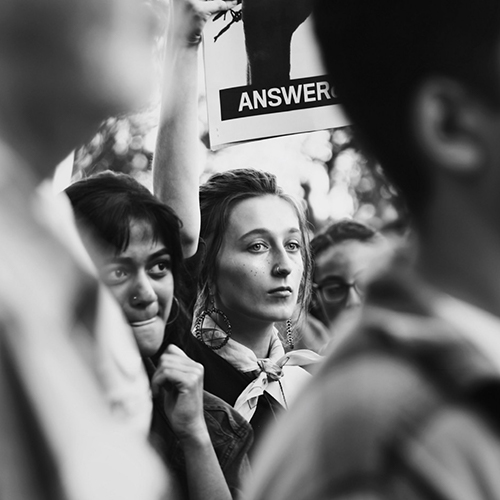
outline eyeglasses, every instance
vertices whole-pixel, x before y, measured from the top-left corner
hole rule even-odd
[[[348,296],[350,289],[353,288],[361,298],[364,294],[364,292],[360,290],[357,282],[349,283],[341,279],[329,279],[319,284],[313,284],[313,289],[320,292],[326,302],[332,303],[344,301]]]

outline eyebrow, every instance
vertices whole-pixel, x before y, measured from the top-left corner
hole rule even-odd
[[[110,258],[106,258],[105,261],[106,264],[117,263],[127,263],[133,260],[129,257],[121,257],[119,254]],[[154,260],[160,257],[166,256],[171,257],[171,254],[165,246],[148,257],[148,261]]]
[[[242,240],[252,236],[261,235],[266,235],[271,233],[272,232],[265,228],[256,228],[244,234],[237,239]],[[297,234],[295,233],[301,234],[301,232],[299,228],[298,228],[293,227],[288,230],[287,234]]]

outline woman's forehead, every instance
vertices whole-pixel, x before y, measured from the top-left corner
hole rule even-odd
[[[162,233],[157,226],[152,221],[138,218],[134,218],[129,221],[129,235],[127,244],[125,248],[117,250],[117,253],[126,252],[131,245],[137,245],[156,246],[161,245],[167,248],[170,246],[162,235]]]
[[[243,234],[253,230],[259,229],[273,231],[283,231],[296,230],[300,231],[299,217],[294,206],[286,200],[275,195],[265,195],[239,201],[233,207],[229,216],[227,232],[231,231],[238,234]]]

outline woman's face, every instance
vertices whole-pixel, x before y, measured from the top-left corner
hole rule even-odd
[[[150,356],[155,354],[163,342],[165,326],[170,313],[174,292],[174,282],[171,267],[171,258],[168,250],[162,242],[154,240],[152,229],[150,225],[139,222],[132,222],[130,228],[130,241],[126,250],[117,255],[111,252],[105,255],[99,266],[99,272],[102,279],[109,288],[119,303],[129,323],[132,327],[140,351],[143,356]]]
[[[301,252],[303,241],[297,214],[293,206],[286,201],[274,195],[265,195],[240,201],[234,207],[229,217],[228,225],[217,260],[216,289],[216,305],[225,312],[233,324],[250,320],[266,322],[283,321],[291,317],[297,303],[299,289],[304,270]]]

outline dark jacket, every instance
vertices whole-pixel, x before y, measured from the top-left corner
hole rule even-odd
[[[243,417],[224,401],[204,390],[204,416],[213,446],[226,481],[234,499],[239,496],[242,481],[249,473],[249,463],[247,454],[253,439],[251,427]],[[150,439],[153,445],[177,477],[184,497],[188,499],[188,488],[184,455],[178,439],[174,432],[164,411],[163,401],[164,391],[160,391],[153,404],[153,417],[150,434]],[[154,372],[154,365],[148,358],[145,362],[148,373],[151,377]]]

